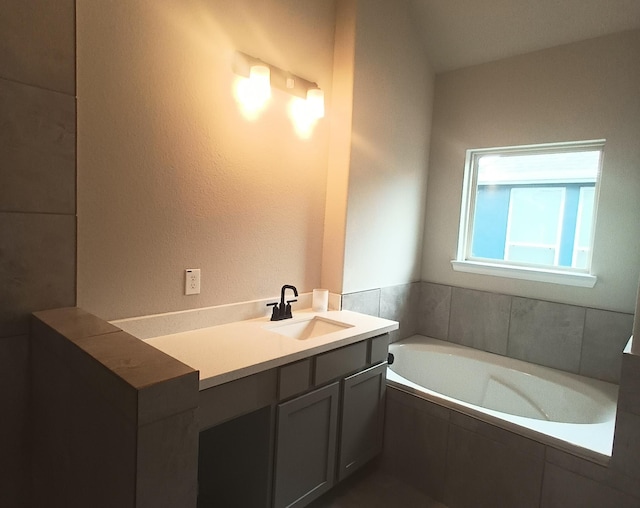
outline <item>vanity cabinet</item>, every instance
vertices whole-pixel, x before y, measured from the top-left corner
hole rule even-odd
[[[342,387],[342,413],[337,477],[341,481],[381,452],[383,441],[384,419],[384,396],[386,384],[386,371],[387,363],[385,362],[345,378]]]
[[[384,396],[386,384],[386,359],[388,347],[388,335],[375,338],[328,352],[314,358],[315,371],[312,377],[315,385],[330,384],[278,405],[275,461],[274,508],[290,507],[295,508],[305,506],[365,464],[381,451],[383,442]]]
[[[276,454],[275,459],[274,508],[304,506],[331,488],[334,484],[340,384],[335,382],[289,401],[278,405],[277,412]]]
[[[382,448],[388,338],[385,334],[202,391],[200,397],[200,422],[199,508],[218,506],[297,508],[305,506],[374,457]]]

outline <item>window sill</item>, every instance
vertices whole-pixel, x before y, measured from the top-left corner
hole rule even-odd
[[[597,277],[593,275],[584,273],[575,273],[522,267],[501,265],[475,261],[464,261],[452,260],[451,263],[454,270],[462,272],[526,280],[580,287],[593,288],[597,281]]]

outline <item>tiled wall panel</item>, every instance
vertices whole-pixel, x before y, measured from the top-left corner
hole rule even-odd
[[[29,506],[29,448],[27,430],[31,420],[26,414],[27,390],[22,382],[28,374],[28,316],[31,311],[75,304],[75,254],[76,250],[75,195],[76,166],[75,37],[75,0],[0,0],[0,192],[0,358],[9,366],[0,377],[0,394],[12,393],[11,400],[3,401],[2,431],[0,435],[0,505],[16,507]],[[46,496],[45,492],[33,494]]]
[[[380,301],[380,317],[397,321],[401,324],[399,330],[390,333],[390,342],[394,342],[418,333],[418,310],[420,295],[420,283],[406,284],[381,288]]]
[[[633,314],[601,310],[425,282],[418,282],[342,295],[342,308],[399,321],[400,329],[390,335],[392,342],[417,334],[457,343],[482,350],[615,383],[619,382],[623,349],[631,333],[633,322]]]
[[[0,0],[0,41],[0,77],[50,90],[59,91],[71,96],[75,95],[75,0]]]
[[[640,484],[637,478],[626,474],[613,464],[606,466],[565,452],[502,428],[465,415],[388,386],[385,441],[381,463],[389,472],[433,498],[444,502],[449,508],[508,507],[554,508],[559,507],[614,508],[627,508],[640,506]]]
[[[31,507],[84,508],[88,506],[172,508],[176,506],[195,506],[197,493],[198,421],[196,411],[198,400],[198,372],[105,322],[76,308],[36,312],[32,320],[31,340],[33,373],[31,379],[32,403],[33,482]]]
[[[580,374],[608,381],[617,383],[620,377],[622,358],[621,352],[628,341],[633,325],[633,315],[594,309],[587,309],[583,339],[580,366]]]
[[[76,136],[75,115],[75,97],[61,93],[0,79],[0,160],[2,160],[3,176],[0,188],[0,211],[44,213],[75,214],[75,187],[76,183],[75,166],[75,140]]]
[[[439,499],[443,499],[445,481],[449,410],[422,400],[416,404],[417,398],[394,389],[387,389],[385,425],[385,435],[382,465],[389,473],[397,476],[417,489]]]
[[[449,328],[449,340],[464,345],[503,355],[507,353],[507,344],[509,329],[509,317],[512,299],[508,296],[460,288],[452,288],[451,313]]]
[[[449,324],[451,311],[452,287],[444,285],[423,282],[421,285],[421,292],[419,306],[419,322],[418,320],[419,333],[434,338],[444,340],[448,340],[449,334]]]
[[[344,294],[342,297],[342,310],[349,310],[378,317],[380,316],[380,289],[375,289],[354,293]]]
[[[25,424],[28,420],[27,411],[28,375],[26,367],[28,354],[28,336],[23,336],[0,338],[0,405],[2,412],[0,419],[0,487],[0,506],[20,508],[29,506],[28,502],[29,488],[27,481],[29,463],[28,458],[29,450],[27,440],[21,439]],[[4,481],[12,483],[5,487]]]
[[[569,507],[592,508],[638,508],[638,499],[587,478],[563,469],[552,464],[547,464],[545,468],[544,480],[540,508],[560,508]]]
[[[0,213],[0,250],[3,254],[0,259],[0,301],[4,302],[0,310],[0,337],[28,333],[28,317],[30,312],[50,308],[71,306],[75,304],[75,253],[76,221],[74,215],[15,213]]]
[[[585,308],[525,298],[513,297],[508,350],[508,356],[526,361],[575,373],[579,373],[581,345],[584,328]]]
[[[454,287],[422,281],[420,301],[418,308],[418,333],[443,340],[447,340],[483,350],[615,383],[619,382],[623,348],[632,333],[633,314],[615,312]]]
[[[503,506],[513,508],[538,508],[541,480],[544,466],[542,445],[540,453],[530,454],[496,440],[478,434],[456,425],[451,425],[446,467],[447,474],[444,503],[453,508],[475,508],[479,506]]]
[[[390,333],[390,342],[394,342],[418,333],[419,327],[419,305],[421,297],[421,282],[409,283],[342,295],[342,309],[358,312],[397,321],[400,323],[399,330]]]

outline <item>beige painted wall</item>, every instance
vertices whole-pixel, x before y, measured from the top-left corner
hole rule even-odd
[[[640,80],[640,31],[631,31],[437,75],[430,160],[422,280],[633,313],[640,267]],[[607,138],[593,258],[593,271],[599,277],[595,288],[587,289],[454,272],[450,263],[456,252],[465,149],[474,148],[590,139]]]
[[[244,119],[232,96],[231,55],[238,49],[320,84],[330,106],[335,15],[335,0],[298,1],[294,0],[141,0],[89,1],[77,2],[78,176],[78,306],[107,319],[207,306],[270,297],[279,293],[281,284],[290,283],[307,292],[320,284],[328,145],[328,120],[321,120],[309,141],[298,138],[285,111],[289,96],[275,90],[271,107],[255,123]],[[197,296],[183,296],[185,267],[202,269],[202,293]]]
[[[427,171],[434,76],[426,59],[421,40],[412,19],[407,2],[390,2],[386,0],[358,1],[356,25],[351,141],[342,292],[347,293],[417,281],[420,277]]]
[[[355,56],[357,10],[362,4],[355,0],[340,0],[337,2],[333,70],[333,96],[328,160],[323,254],[321,278],[322,287],[327,288],[336,293],[341,293],[343,287],[347,214],[349,187],[349,170],[351,157]]]

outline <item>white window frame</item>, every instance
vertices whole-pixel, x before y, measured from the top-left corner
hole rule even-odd
[[[601,171],[604,154],[604,139],[576,142],[542,144],[467,150],[465,160],[465,170],[463,183],[459,233],[456,259],[450,261],[455,271],[574,286],[592,288],[597,283],[597,276],[591,272],[591,259],[595,234]],[[473,238],[473,214],[475,210],[476,193],[478,186],[477,160],[482,156],[493,154],[500,155],[512,153],[524,154],[529,153],[560,152],[564,150],[568,152],[599,149],[602,153],[595,186],[594,204],[590,246],[586,270],[573,267],[550,267],[498,260],[473,259],[471,255],[471,249]],[[574,250],[574,260],[576,255]]]
[[[576,226],[575,233],[574,244],[574,248],[572,256],[572,266],[575,267],[577,262],[579,252],[583,251],[586,252],[589,259],[591,254],[593,245],[593,239],[591,239],[591,247],[582,247],[578,245],[578,239],[582,224],[582,212],[584,204],[584,196],[585,190],[583,187],[580,191],[578,206],[578,213]],[[594,225],[592,223],[592,237],[593,235]],[[596,195],[595,200],[597,197],[597,193]],[[597,199],[596,204],[597,206]]]

